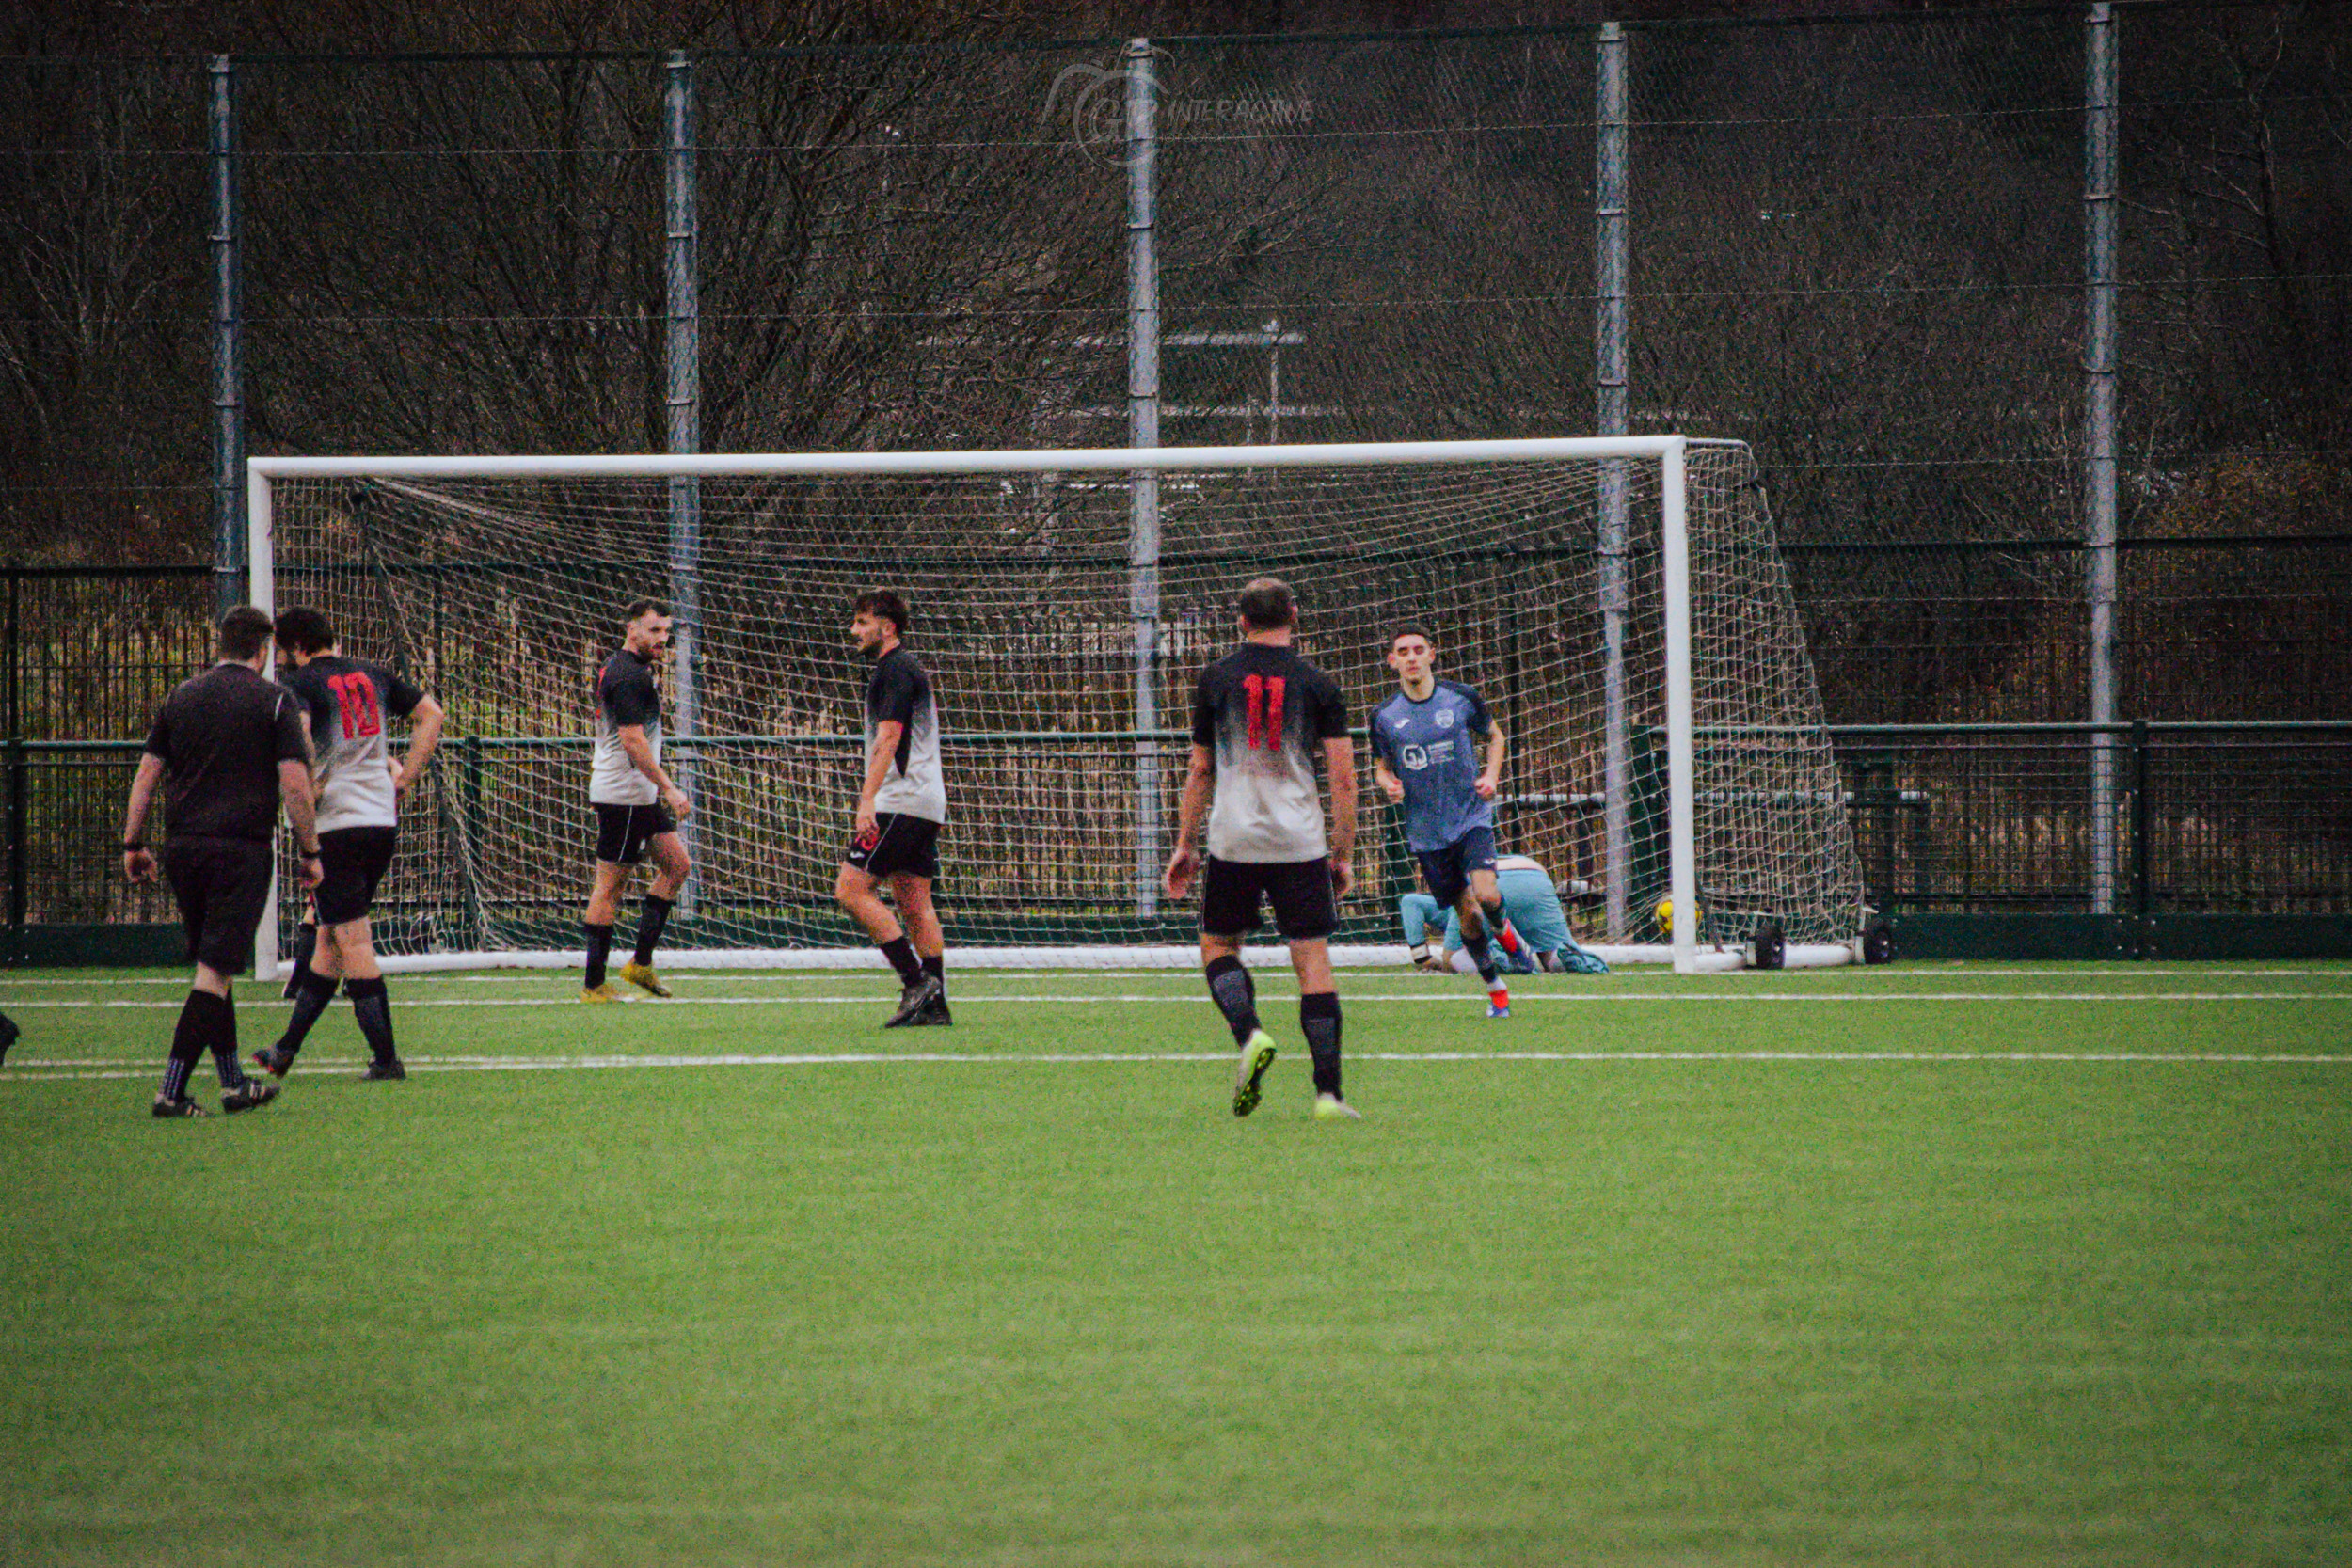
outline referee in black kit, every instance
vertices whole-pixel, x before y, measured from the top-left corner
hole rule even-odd
[[[242,605],[221,619],[216,665],[175,689],[153,721],[132,788],[122,841],[124,872],[134,883],[152,880],[157,863],[141,837],[159,782],[166,790],[169,835],[163,866],[184,923],[196,976],[179,1019],[152,1116],[161,1119],[204,1115],[186,1091],[191,1071],[206,1050],[211,1051],[223,1092],[222,1110],[234,1115],[276,1099],[278,1085],[249,1080],[239,1065],[230,977],[245,969],[268,900],[278,801],[282,799],[300,851],[299,881],[307,891],[322,879],[308,745],[298,702],[262,675],[274,624],[266,611]]]

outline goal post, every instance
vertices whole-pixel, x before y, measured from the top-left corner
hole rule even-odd
[[[1424,623],[1438,643],[1439,673],[1480,688],[1510,743],[1497,824],[1503,852],[1534,853],[1571,898],[1581,940],[1615,960],[1671,960],[1678,972],[1736,965],[1760,922],[1783,927],[1792,964],[1845,959],[1862,926],[1861,880],[1818,692],[1752,461],[1742,444],[1668,436],[1013,451],[608,456],[260,457],[247,461],[255,602],[317,604],[342,631],[346,652],[400,665],[450,708],[443,755],[410,806],[378,933],[396,968],[570,961],[586,885],[589,687],[628,598],[694,592],[694,723],[667,745],[696,780],[695,896],[673,920],[668,963],[865,963],[864,940],[831,906],[831,879],[856,791],[863,673],[845,641],[850,600],[862,587],[899,587],[914,611],[910,639],[940,686],[949,803],[940,901],[960,953],[1074,964],[1190,962],[1188,911],[1159,907],[1147,875],[1172,838],[1193,677],[1234,642],[1232,594],[1250,576],[1285,576],[1300,594],[1302,651],[1339,679],[1358,725],[1394,687],[1383,657],[1397,624]],[[1344,904],[1337,950],[1356,961],[1401,958],[1395,907],[1412,865],[1365,769],[1357,892]],[[692,540],[675,539],[668,487],[690,479],[700,492]],[[1615,551],[1623,628],[1602,637],[1603,547]],[[1612,498],[1624,498],[1624,536],[1603,546]],[[279,933],[265,920],[256,958],[273,963]],[[1662,932],[1651,913],[1663,898],[1681,914]]]

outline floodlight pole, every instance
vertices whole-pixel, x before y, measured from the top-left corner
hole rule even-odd
[[[1612,942],[1629,940],[1629,884],[1632,874],[1629,823],[1630,751],[1625,678],[1625,622],[1628,610],[1629,471],[1625,461],[1612,458],[1600,464],[1601,514],[1597,545],[1598,599],[1602,621],[1603,841],[1600,875],[1605,895],[1605,927]],[[1603,437],[1626,436],[1629,426],[1628,359],[1628,131],[1625,39],[1619,23],[1604,23],[1599,31],[1597,72],[1597,434]]]
[[[666,304],[665,386],[668,451],[674,454],[695,454],[700,449],[698,243],[693,71],[690,57],[682,50],[668,56],[664,101],[665,141]],[[694,477],[674,476],[669,479],[670,570],[673,617],[671,684],[673,731],[679,748],[670,771],[679,788],[691,794],[698,781],[693,740],[699,729],[697,664],[701,633],[701,483]],[[691,876],[676,899],[681,915],[693,914],[697,878]],[[676,827],[691,856],[696,828],[691,816]]]
[[[215,300],[213,337],[215,583],[215,619],[246,599],[242,499],[245,432],[242,392],[241,267],[233,63],[228,55],[211,59],[208,138],[211,210],[210,247]]]
[[[2093,725],[2112,724],[2116,721],[2115,607],[2117,590],[2115,420],[2116,413],[2116,261],[2118,230],[2117,66],[2114,23],[2109,4],[2093,4],[2086,22],[2086,156],[2085,187],[2087,311],[2085,353],[2087,382],[2085,467],[2086,591],[2089,624],[2089,717]],[[2117,771],[2113,735],[2095,730],[2090,738],[2090,913],[2106,916],[2114,911]]]
[[[1134,909],[1139,920],[1157,916],[1165,832],[1156,690],[1161,598],[1158,470],[1142,468],[1131,476],[1130,594],[1134,645],[1134,717],[1137,824]],[[1159,303],[1153,239],[1156,161],[1155,92],[1149,39],[1133,39],[1126,49],[1125,161],[1128,173],[1129,359],[1129,448],[1148,449],[1159,446]]]

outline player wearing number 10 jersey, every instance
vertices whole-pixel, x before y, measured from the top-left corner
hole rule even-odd
[[[1354,1117],[1341,1090],[1341,1014],[1327,941],[1336,927],[1336,895],[1348,887],[1356,816],[1356,775],[1344,702],[1333,680],[1292,649],[1297,608],[1290,587],[1277,578],[1258,578],[1247,585],[1235,600],[1245,644],[1203,672],[1196,689],[1190,768],[1182,799],[1177,845],[1163,879],[1170,897],[1182,898],[1198,863],[1194,843],[1205,813],[1208,854],[1200,901],[1201,952],[1209,989],[1241,1049],[1232,1099],[1234,1116],[1250,1115],[1277,1049],[1256,1013],[1253,984],[1238,955],[1245,935],[1259,927],[1261,901],[1269,902],[1301,985],[1300,1018],[1312,1066],[1318,1118]],[[1327,837],[1317,780],[1318,755],[1328,774],[1333,812]]]
[[[281,668],[278,679],[301,705],[310,741],[323,878],[313,895],[317,915],[316,949],[297,968],[288,1029],[276,1045],[252,1058],[265,1072],[283,1077],[342,981],[373,1056],[364,1078],[397,1081],[406,1075],[395,1050],[388,990],[373,945],[369,917],[374,895],[395,852],[399,802],[421,772],[437,743],[444,717],[440,705],[413,683],[386,666],[342,657],[331,624],[316,610],[297,607],[277,617],[274,639],[291,668]],[[410,721],[411,738],[405,758],[395,764],[390,755],[386,724],[396,718]]]

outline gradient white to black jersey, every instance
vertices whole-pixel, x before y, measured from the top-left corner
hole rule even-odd
[[[1335,682],[1290,648],[1251,642],[1207,667],[1195,687],[1193,743],[1212,748],[1216,765],[1215,789],[1206,833],[1207,852],[1216,859],[1245,863],[1294,863],[1324,857],[1328,851],[1316,765],[1323,741],[1348,736],[1345,704]]]
[[[878,724],[896,721],[903,727],[891,764],[875,800],[876,812],[907,816],[944,824],[947,806],[940,756],[939,707],[930,678],[915,657],[901,644],[878,659],[868,680],[864,732],[869,752]]]
[[[592,803],[636,806],[656,804],[659,793],[653,782],[631,762],[619,738],[619,729],[631,725],[642,726],[657,764],[661,752],[660,698],[651,659],[624,648],[614,653],[600,671],[596,687],[596,736],[589,797]]]
[[[388,718],[406,719],[423,698],[423,691],[386,666],[337,656],[323,656],[298,668],[281,667],[277,678],[299,702],[308,717],[313,754],[313,778],[318,789],[317,830],[323,833],[350,828],[396,826],[398,815],[386,726]]]

